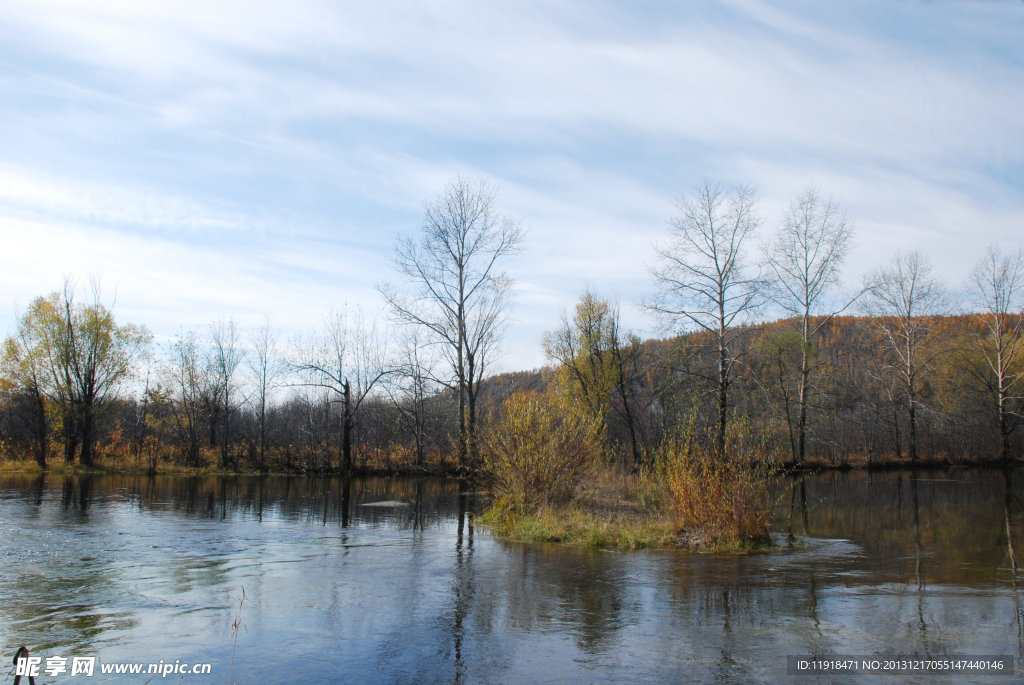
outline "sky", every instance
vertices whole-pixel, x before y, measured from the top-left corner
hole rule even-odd
[[[526,251],[506,263],[517,292],[499,370],[531,369],[545,363],[539,341],[586,287],[620,301],[624,323],[646,336],[662,334],[637,303],[654,292],[655,245],[667,244],[674,203],[704,180],[755,187],[766,238],[778,225],[789,200],[810,183],[841,202],[855,222],[855,244],[842,273],[850,288],[899,250],[922,249],[954,291],[991,241],[1013,249],[1024,240],[1024,2],[633,2],[575,1],[277,2],[5,0],[0,9],[0,327],[12,332],[17,316],[34,297],[59,289],[66,275],[82,283],[98,276],[119,321],[146,324],[160,341],[226,316],[253,327],[268,313],[287,337],[316,328],[328,306],[381,308],[377,283],[399,280],[388,260],[398,237],[417,233],[426,204],[457,174],[482,177],[499,187],[496,208],[523,223]]]

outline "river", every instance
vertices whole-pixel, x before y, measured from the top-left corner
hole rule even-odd
[[[957,469],[806,474],[777,483],[776,550],[744,555],[708,555],[674,551],[612,552],[498,541],[472,523],[477,500],[446,480],[383,478],[240,477],[0,475],[0,644],[6,670],[16,647],[27,644],[35,657],[69,657],[69,672],[39,678],[39,683],[79,682],[70,676],[70,657],[97,656],[93,682],[144,682],[152,676],[102,674],[101,663],[209,663],[211,673],[159,676],[152,682],[220,683],[245,677],[242,683],[597,683],[972,682],[964,676],[846,675],[824,677],[787,675],[787,655],[1007,655],[1017,675],[981,676],[982,682],[1020,682],[1024,652],[1024,567],[1024,515],[1022,470]]]

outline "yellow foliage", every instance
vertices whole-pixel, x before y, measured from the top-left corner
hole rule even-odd
[[[712,436],[699,440],[692,420],[690,425],[664,447],[662,462],[682,528],[681,541],[693,547],[724,547],[746,542],[763,542],[770,539],[771,508],[770,483],[774,469],[772,460],[763,440],[745,441],[746,426],[742,422],[727,435],[724,455],[709,447],[715,443]]]
[[[514,393],[505,400],[501,415],[483,432],[481,443],[485,474],[499,497],[510,506],[525,511],[544,505],[566,502],[574,495],[582,476],[598,458],[599,422],[577,402],[563,395]]]

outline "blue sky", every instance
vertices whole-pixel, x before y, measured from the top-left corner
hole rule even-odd
[[[1022,3],[882,2],[423,2],[134,2],[7,0],[0,9],[0,325],[9,330],[18,307],[59,286],[64,275],[99,274],[121,320],[147,324],[161,339],[226,315],[253,326],[266,310],[288,334],[314,327],[329,304],[379,306],[375,283],[392,277],[387,258],[397,234],[415,231],[426,202],[456,173],[484,176],[501,187],[498,205],[528,228],[527,252],[508,265],[519,285],[503,366],[512,369],[541,365],[540,337],[589,282],[597,292],[620,297],[626,323],[649,335],[656,329],[634,303],[651,292],[652,243],[666,239],[674,199],[704,179],[753,184],[760,194],[765,236],[776,226],[790,197],[810,182],[840,199],[856,222],[856,246],[843,275],[849,284],[900,249],[924,249],[948,284],[957,288],[990,241],[1016,248],[1024,235],[1024,11]]]

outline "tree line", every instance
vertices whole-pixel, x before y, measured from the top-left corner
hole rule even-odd
[[[354,469],[472,471],[481,465],[481,431],[495,422],[509,393],[528,389],[559,393],[595,419],[606,459],[636,471],[654,464],[682,424],[699,425],[710,446],[721,453],[736,430],[757,435],[788,463],[1019,459],[1024,350],[1021,309],[1024,272],[1021,251],[1006,253],[993,244],[971,272],[964,301],[956,302],[921,252],[900,253],[866,275],[857,287],[841,289],[840,276],[853,239],[853,223],[839,203],[810,186],[794,197],[778,225],[765,238],[756,195],[749,187],[724,188],[708,181],[677,201],[668,240],[656,247],[652,295],[640,304],[659,321],[666,338],[645,341],[621,325],[618,302],[588,289],[541,343],[551,367],[537,372],[489,376],[511,312],[514,282],[505,268],[524,247],[522,223],[496,210],[496,188],[481,179],[457,177],[430,203],[417,235],[399,240],[391,257],[396,279],[377,285],[385,306],[379,317],[348,307],[326,311],[317,329],[285,340],[269,318],[245,331],[232,318],[215,321],[202,331],[184,331],[158,350],[146,327],[117,323],[96,282],[83,289],[68,279],[61,290],[31,301],[4,344],[0,388],[0,445],[9,458],[32,458],[43,468],[57,455],[66,463],[157,469],[160,464],[242,470],[350,471]]]

